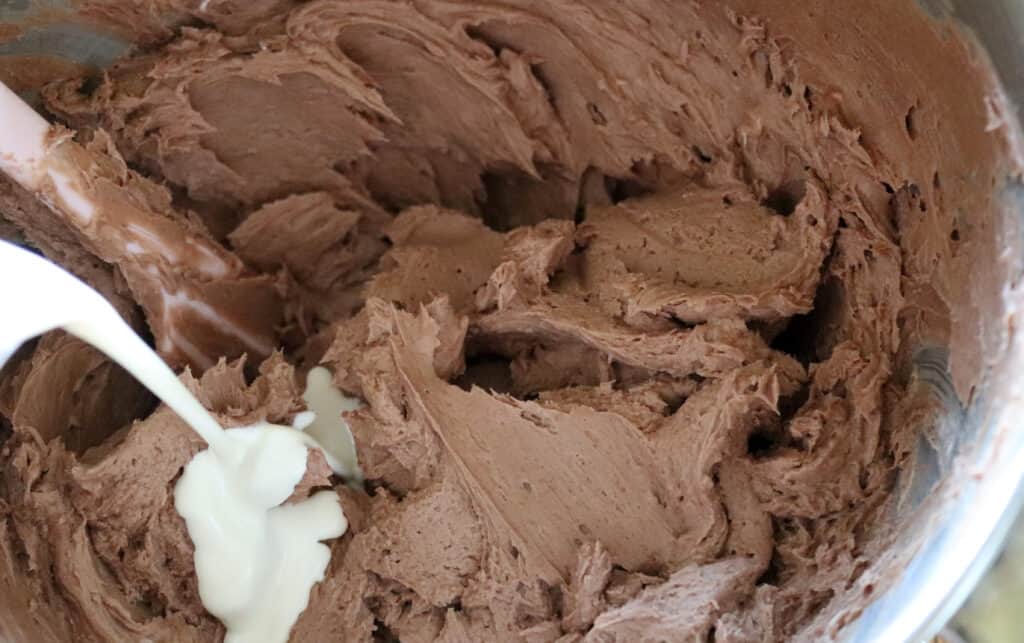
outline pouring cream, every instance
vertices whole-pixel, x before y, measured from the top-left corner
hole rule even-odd
[[[316,439],[298,429],[264,423],[225,431],[179,380],[173,371],[141,340],[101,296],[79,280],[44,259],[11,244],[0,242],[0,266],[21,278],[3,280],[0,289],[6,301],[18,303],[20,314],[3,325],[0,350],[14,347],[30,337],[60,327],[105,352],[153,392],[203,438],[210,447],[192,458],[175,488],[175,508],[184,519],[195,548],[195,563],[202,603],[227,626],[226,641],[286,641],[291,627],[306,605],[311,587],[322,579],[331,553],[322,541],[341,536],[347,529],[346,519],[333,491],[322,491],[305,500],[282,506],[304,475],[309,449],[323,450]],[[313,420],[322,436],[346,430],[339,416],[334,420],[322,414]],[[319,398],[325,396],[323,373],[317,373]],[[324,452],[329,463],[339,461],[339,456]],[[340,407],[352,405],[335,392]]]

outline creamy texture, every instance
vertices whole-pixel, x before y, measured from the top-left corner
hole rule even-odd
[[[293,428],[261,423],[223,433],[231,458],[209,449],[195,455],[185,467],[174,489],[175,509],[186,522],[189,537],[196,549],[194,558],[200,598],[204,607],[226,627],[225,642],[287,642],[292,626],[307,604],[312,585],[322,580],[331,555],[329,546],[321,542],[341,536],[348,526],[335,494],[328,489],[286,504],[306,474],[312,450],[319,452],[318,444],[296,438],[303,435]]]
[[[889,534],[886,517],[936,403],[913,369],[922,349],[949,346],[956,389],[965,402],[997,337],[982,333],[983,313],[995,309],[998,293],[969,283],[1001,283],[998,188],[1015,167],[998,89],[976,51],[947,23],[930,19],[909,2],[850,2],[802,6],[768,0],[719,3],[460,0],[264,2],[139,2],[82,1],[81,14],[145,45],[98,82],[51,83],[42,93],[49,111],[78,131],[98,186],[126,188],[140,206],[91,228],[54,214],[14,186],[0,183],[0,211],[29,242],[92,283],[176,365],[190,364],[202,377],[183,376],[223,423],[287,422],[304,410],[295,373],[324,363],[343,392],[364,404],[346,411],[367,493],[326,472],[299,489],[333,486],[351,525],[292,632],[293,640],[814,640],[838,634],[883,587],[885,570],[872,567]],[[169,489],[197,447],[164,408],[147,415],[142,402],[103,427],[110,392],[68,338],[48,336],[3,373],[0,406],[12,433],[4,447],[2,586],[15,638],[211,640],[223,633],[197,599],[189,540],[169,504]],[[210,248],[230,269],[221,276],[174,268],[197,247]],[[79,398],[45,407],[34,392],[58,376]],[[256,330],[286,354],[265,356],[239,339]],[[113,240],[139,239],[139,224],[152,233],[137,255]],[[221,311],[215,337],[208,322],[196,300]],[[69,437],[85,425],[93,448],[78,449]]]
[[[360,408],[360,404],[358,400],[344,396],[333,386],[332,375],[326,368],[316,367],[308,371],[303,399],[309,410],[307,416],[301,418],[297,417],[294,425],[316,440],[322,449],[333,471],[344,478],[358,484],[362,479],[354,444],[351,433],[343,417],[343,413]]]

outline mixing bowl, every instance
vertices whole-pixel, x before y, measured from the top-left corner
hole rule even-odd
[[[953,333],[954,341],[967,341],[978,365],[966,376],[975,384],[969,395],[957,394],[947,347],[921,345],[915,351],[916,378],[933,387],[945,410],[934,430],[920,437],[914,469],[903,472],[897,484],[898,507],[878,534],[891,542],[864,579],[832,604],[817,620],[817,630],[856,642],[920,641],[936,633],[964,601],[1000,548],[1024,497],[1024,339],[1016,332],[1017,312],[1024,299],[1020,282],[1024,261],[1024,237],[1017,231],[1024,208],[1024,189],[1016,175],[992,183],[997,198],[989,228],[997,242],[978,270],[963,298],[981,311],[978,337]],[[130,45],[112,34],[74,22],[69,4],[60,0],[0,0],[0,77],[31,100],[37,98],[31,88],[20,81],[16,66],[31,56],[46,56],[46,69],[36,67],[37,75],[59,76],[80,67],[105,67],[129,50]],[[919,7],[937,21],[955,21],[987,54],[1005,90],[1006,102],[997,101],[990,105],[1005,120],[1000,124],[1014,134],[1020,125],[1017,112],[1006,107],[1024,102],[1024,4],[1016,0],[922,0]],[[866,2],[863,12],[886,12],[898,3]],[[827,20],[829,2],[806,2],[807,8],[821,7],[822,20]],[[823,24],[822,29],[850,30],[856,26]],[[735,4],[755,10],[760,2],[747,0]],[[835,46],[841,49],[855,40],[839,38]],[[942,88],[943,96],[955,95],[955,88]],[[0,597],[0,633],[4,618]],[[169,8],[168,21],[177,19]],[[851,61],[860,53],[850,50]]]

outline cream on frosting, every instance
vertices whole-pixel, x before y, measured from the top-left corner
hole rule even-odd
[[[308,432],[261,422],[226,433],[160,358],[131,329],[101,295],[43,258],[9,243],[0,243],[0,264],[24,278],[3,283],[2,296],[22,308],[16,323],[7,324],[0,346],[15,346],[34,336],[60,327],[103,351],[172,409],[209,447],[189,460],[175,488],[175,509],[187,523],[189,539],[195,544],[195,570],[204,607],[226,624],[228,641],[286,641],[297,617],[305,607],[313,584],[322,580],[331,552],[321,541],[342,535],[348,526],[335,494],[329,490],[281,507],[313,471],[306,471],[311,451],[338,459],[321,448],[312,434],[330,438],[333,447],[347,434],[337,404],[347,402],[336,391],[330,399],[329,374],[323,377],[324,369],[314,369],[305,396],[316,415]],[[40,394],[61,396],[65,391],[46,391]],[[7,361],[9,353],[2,356],[1,366]]]

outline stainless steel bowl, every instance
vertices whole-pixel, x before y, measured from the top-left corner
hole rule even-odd
[[[1006,337],[1001,351],[987,360],[990,365],[967,408],[952,405],[941,432],[945,442],[938,451],[923,443],[922,449],[933,454],[918,461],[924,478],[935,480],[935,484],[925,484],[924,511],[899,526],[904,536],[897,541],[894,560],[910,557],[899,581],[878,598],[848,630],[850,640],[864,643],[882,641],[921,641],[939,631],[969,596],[1002,547],[1024,501],[1024,338],[1013,330],[1024,296],[1019,287],[1020,258],[1024,258],[1024,242],[1019,235],[1009,236],[1003,251],[1015,259],[1011,283],[977,285],[1002,289],[1006,316],[994,315],[986,322]],[[923,8],[937,17],[953,17],[977,39],[989,56],[1012,106],[1024,105],[1024,4],[1016,0],[921,0]],[[1016,228],[1024,211],[1024,188],[1018,179],[1009,180],[1005,195],[1009,228]],[[940,390],[948,388],[948,373],[935,372],[934,381]],[[922,529],[927,534],[922,544],[911,534]],[[1015,110],[1010,117],[1019,125],[1020,114]]]
[[[1024,306],[1024,293],[1019,286],[1024,260],[1024,235],[1010,235],[1003,249],[1012,268],[1007,283],[977,285],[1002,290],[1005,311],[986,320],[993,334],[1003,338],[997,354],[986,356],[986,370],[966,409],[957,401],[946,366],[948,354],[938,349],[921,350],[915,360],[919,377],[934,386],[946,403],[946,415],[938,425],[938,440],[920,440],[917,469],[903,479],[905,502],[892,522],[897,538],[876,565],[894,580],[874,597],[863,596],[868,606],[853,623],[840,623],[841,613],[823,615],[824,622],[844,639],[860,643],[921,641],[937,633],[966,599],[1000,549],[1024,499],[1024,337],[1014,331],[1017,310]],[[19,37],[5,41],[0,38],[0,56],[52,55],[93,66],[106,66],[129,49],[125,42],[59,18],[69,5],[61,0],[0,0],[0,23],[27,27]],[[1012,106],[1024,104],[1024,4],[1019,0],[919,0],[924,10],[939,19],[952,18],[975,36],[991,59]],[[1014,178],[1005,190],[1006,216],[1014,220],[996,223],[1016,230],[1024,210],[1024,187]],[[1019,113],[1009,116],[1019,126]]]

